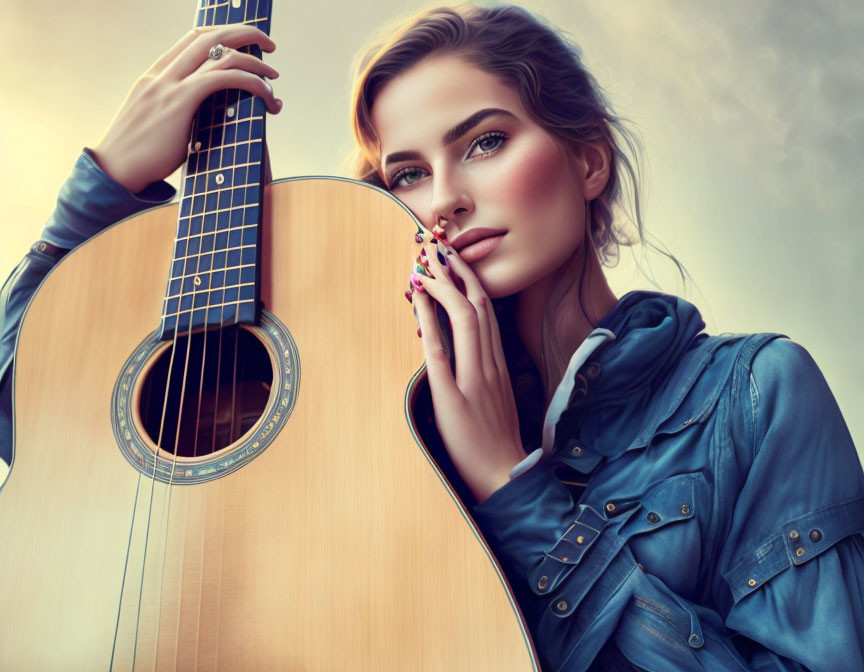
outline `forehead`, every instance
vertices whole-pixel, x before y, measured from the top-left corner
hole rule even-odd
[[[371,110],[372,122],[381,144],[382,155],[401,150],[419,150],[437,148],[445,131],[480,109],[495,107],[506,109],[523,120],[526,116],[518,94],[515,90],[499,81],[495,76],[483,71],[455,56],[444,56],[427,59],[388,82],[377,95]]]

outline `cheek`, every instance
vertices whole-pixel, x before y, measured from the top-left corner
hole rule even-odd
[[[552,141],[548,140],[544,142],[526,142],[520,147],[515,147],[496,187],[501,200],[513,214],[522,217],[528,217],[536,224],[544,223],[553,224],[564,215],[571,219],[575,193],[575,185],[569,175],[565,161]]]

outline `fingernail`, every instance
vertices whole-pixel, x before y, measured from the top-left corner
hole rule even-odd
[[[411,277],[411,281],[417,289],[419,291],[424,291],[422,281],[420,280],[420,276],[416,273],[412,273]]]
[[[412,293],[413,292],[405,290],[407,291],[404,294],[405,298],[407,299],[409,303],[413,303],[412,294]]]
[[[416,243],[421,244],[424,242],[423,235],[421,232],[416,232],[414,238]]]
[[[425,248],[423,249],[421,249],[421,251],[420,256],[424,257],[428,256],[427,255]]]
[[[422,338],[422,332],[420,327],[418,325],[417,332],[417,336]]]

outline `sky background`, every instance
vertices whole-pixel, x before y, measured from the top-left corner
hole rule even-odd
[[[637,273],[635,259],[652,272],[661,291],[682,295],[700,308],[710,333],[772,331],[786,334],[809,350],[831,386],[862,456],[864,452],[864,365],[859,333],[863,327],[860,258],[864,245],[858,196],[864,171],[864,4],[837,0],[726,0],[722,2],[543,0],[519,3],[563,30],[583,48],[583,60],[608,95],[618,115],[628,119],[645,144],[641,190],[644,224],[652,237],[683,262],[696,284],[684,289],[671,262],[655,252],[623,251],[619,266],[608,273],[617,296],[633,289],[658,289]],[[0,274],[7,275],[38,236],[64,180],[82,147],[95,145],[135,80],[192,25],[195,3],[172,0],[133,2],[34,0],[24,4],[1,0],[0,38],[6,55],[0,74],[0,153],[0,199],[7,211],[0,239]],[[282,73],[274,85],[286,108],[267,125],[274,177],[337,174],[352,142],[348,121],[352,58],[378,26],[410,11],[446,3],[377,0],[374,4],[349,0],[291,3],[275,1],[272,36],[279,48],[265,59]]]

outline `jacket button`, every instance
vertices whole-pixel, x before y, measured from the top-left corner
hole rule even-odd
[[[571,454],[577,457],[582,455],[583,450],[582,446],[577,445],[575,445],[571,450]]]
[[[681,506],[681,513],[684,515],[688,515],[690,511],[689,506],[685,504]]]
[[[595,379],[599,377],[602,371],[602,368],[600,364],[596,362],[590,362],[587,366],[585,372],[586,376],[590,379]]]
[[[654,512],[649,512],[646,517],[647,521],[652,524],[656,524],[660,519],[659,515]]]
[[[688,642],[691,647],[699,647],[702,643],[702,638],[696,633],[694,633],[689,636]]]
[[[566,601],[562,600],[560,600],[556,605],[557,610],[562,612],[567,610],[567,606],[568,606]]]
[[[615,504],[612,502],[608,502],[605,506],[606,511],[611,513],[615,511]]]
[[[546,576],[542,576],[539,580],[537,585],[538,589],[543,590],[547,587],[548,583],[548,577]]]
[[[584,538],[582,535],[578,535],[580,536],[577,536],[576,541],[577,544],[581,544],[584,542]]]
[[[796,548],[796,555],[799,557],[803,556],[805,552],[806,551],[802,548],[800,546],[797,550]]]
[[[752,587],[756,585],[757,583],[757,582],[754,578],[750,578],[747,583],[748,583],[748,586]]]
[[[822,534],[820,530],[818,529],[814,529],[810,531],[809,535],[812,541],[817,542],[819,542],[822,538]]]
[[[799,533],[794,529],[789,532],[789,538],[793,540],[797,540],[799,537]]]

